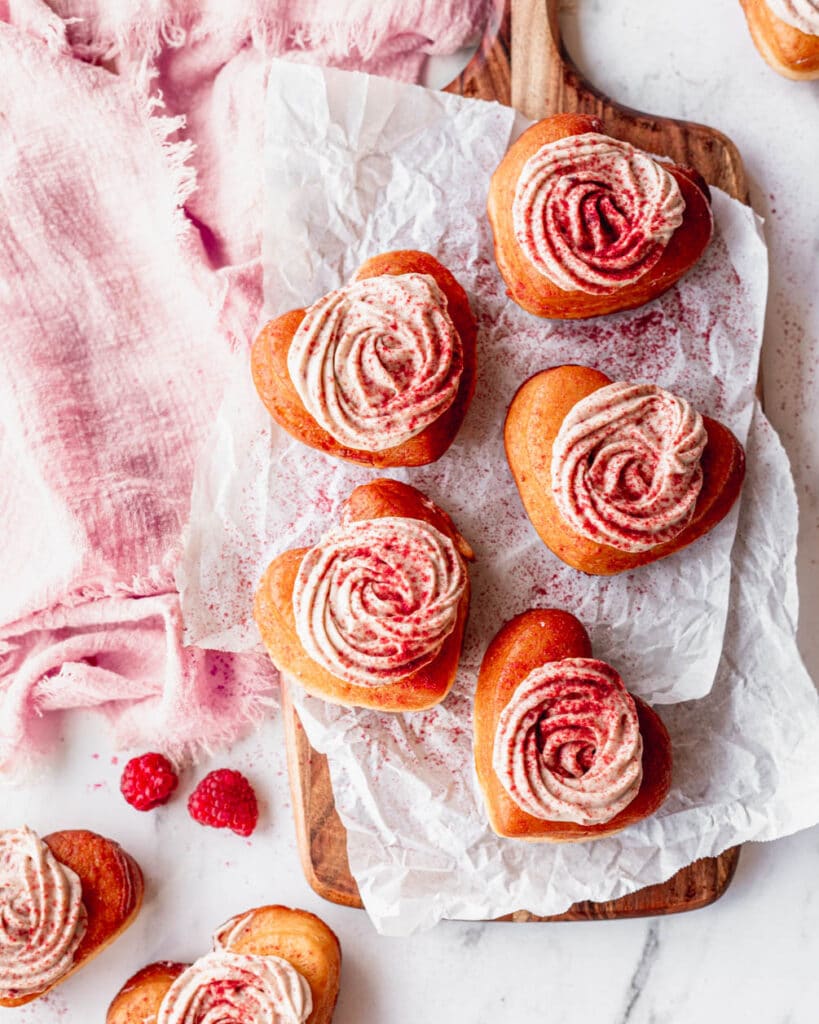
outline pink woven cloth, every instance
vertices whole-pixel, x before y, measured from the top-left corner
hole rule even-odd
[[[119,746],[162,748],[179,760],[229,742],[259,719],[271,701],[275,677],[264,657],[233,657],[184,646],[175,575],[196,457],[214,419],[230,347],[247,344],[258,324],[261,304],[262,122],[268,58],[279,53],[405,77],[417,77],[426,52],[452,51],[475,33],[483,14],[483,0],[455,4],[416,0],[234,4],[121,2],[0,0],[0,353],[0,514],[6,530],[0,562],[0,772],[14,773],[55,736],[54,712],[77,707],[99,707],[113,722]]]

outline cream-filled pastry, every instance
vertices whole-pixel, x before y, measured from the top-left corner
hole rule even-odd
[[[659,717],[643,702],[629,694],[615,668],[593,657],[587,632],[572,614],[554,609],[533,609],[515,617],[501,629],[488,647],[480,669],[474,705],[474,753],[477,774],[493,830],[506,837],[555,842],[583,841],[613,834],[656,811],[667,795],[671,776],[671,741]]]
[[[544,543],[565,563],[590,574],[609,575],[630,570],[671,554],[700,538],[726,516],[739,495],[744,475],[744,449],[727,427],[695,410],[687,400],[651,383],[612,382],[604,373],[584,366],[564,365],[539,372],[523,384],[511,402],[505,424],[505,445],[509,464],[527,514]]]
[[[306,911],[271,905],[255,908],[228,921],[214,934],[213,949],[190,965],[165,961],[149,964],[125,983],[110,1005],[106,1018],[107,1024],[291,1024],[330,1024],[339,990],[341,955],[338,939],[323,921]]]
[[[601,120],[582,114],[560,114],[535,123],[514,142],[492,176],[487,207],[494,238],[496,262],[512,299],[529,312],[546,318],[571,319],[597,316],[642,305],[668,289],[700,258],[712,236],[713,224],[708,186],[695,170],[663,162],[627,142],[608,135]]]
[[[466,563],[473,554],[446,514],[411,486],[383,478],[354,489],[343,510],[341,525],[331,530],[313,547],[284,552],[269,565],[257,591],[253,613],[269,655],[286,679],[331,702],[394,711],[421,710],[444,699],[455,678],[469,602],[469,583]]]
[[[53,833],[41,839],[28,827],[0,830],[0,1006],[18,1006],[41,997],[99,953],[133,922],[142,903],[143,877],[137,863],[114,842],[87,830],[69,830]]]
[[[72,968],[76,951],[87,929],[87,913],[83,904],[81,882],[76,873],[58,861],[49,848],[33,831],[25,828],[0,831],[0,998],[9,999],[40,992],[54,985]]]
[[[363,264],[351,283],[318,299],[309,308],[290,311],[265,325],[252,346],[251,367],[257,391],[273,419],[304,444],[349,461],[377,467],[421,465],[436,460],[453,441],[474,393],[476,324],[466,294],[450,272],[430,254],[409,250],[379,255]]]

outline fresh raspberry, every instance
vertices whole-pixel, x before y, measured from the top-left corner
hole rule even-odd
[[[166,757],[158,753],[151,752],[132,759],[127,763],[123,771],[120,785],[121,791],[126,801],[137,810],[146,811],[165,803],[177,786],[179,780],[173,767]]]
[[[246,778],[238,770],[220,769],[211,772],[202,779],[188,799],[188,809],[191,816],[199,823],[217,828],[229,828],[239,835],[250,836],[254,830],[258,820],[258,807],[255,792]]]

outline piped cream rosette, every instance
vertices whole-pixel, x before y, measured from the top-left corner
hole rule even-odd
[[[530,263],[543,275],[563,290],[602,294],[613,292],[638,280],[658,262],[674,231],[682,224],[685,202],[676,179],[664,166],[630,144],[601,134],[591,132],[568,136],[542,146],[523,166],[513,201],[514,235]]]
[[[525,812],[542,820],[574,822],[586,826],[602,824],[612,819],[634,799],[642,781],[642,741],[636,707],[616,671],[604,662],[589,658],[567,658],[535,668],[519,685],[499,717],[493,749],[493,768],[509,796]]]
[[[229,948],[233,936],[240,931],[248,916],[244,915],[227,922],[215,935],[213,951],[197,960],[176,978],[164,997],[157,1018],[158,1024],[304,1024],[312,1012],[313,1005],[311,989],[305,978],[286,960],[277,956],[234,953]]]
[[[447,311],[447,300],[431,276],[411,273],[370,277],[328,294],[308,309],[291,342],[287,359],[288,373],[307,411],[337,442],[357,450],[376,452],[391,448],[415,436],[440,417],[455,401],[463,368],[462,341]]]
[[[56,859],[46,844],[28,828],[0,831],[0,997],[13,999],[43,991],[61,979],[73,966],[75,952],[87,928],[87,913],[82,901],[82,887],[77,874]]]
[[[357,521],[330,531],[302,560],[293,591],[293,605],[298,636],[308,655],[337,677],[358,686],[378,686],[396,682],[433,660],[456,625],[460,601],[467,583],[466,569],[453,541],[430,524],[413,518],[386,517]]]
[[[589,539],[628,552],[644,551],[675,538],[690,521],[702,486],[701,457],[708,438],[701,416],[687,401],[655,385],[623,382],[616,382],[592,392],[573,407],[563,421],[553,446],[551,471],[554,500],[562,515],[575,530]]]

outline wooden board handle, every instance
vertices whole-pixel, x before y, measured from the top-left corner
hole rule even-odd
[[[559,15],[560,0],[512,0],[512,47],[515,53],[527,53],[528,59],[514,61],[511,78],[511,104],[527,117],[536,120],[561,111],[557,104],[560,84],[567,70],[574,67],[562,48]]]
[[[493,0],[489,20],[477,51],[463,72],[444,91],[510,104],[533,120],[563,112],[579,112],[602,118],[611,134],[647,151],[668,157],[678,164],[694,166],[709,183],[748,203],[748,188],[741,159],[735,145],[719,131],[700,124],[647,114],[612,101],[584,78],[566,50],[561,37],[559,10],[561,0]]]
[[[511,104],[510,80],[511,76],[511,8],[509,0],[492,0],[488,21],[476,52],[463,71],[443,91],[467,97],[499,102],[507,106]]]

